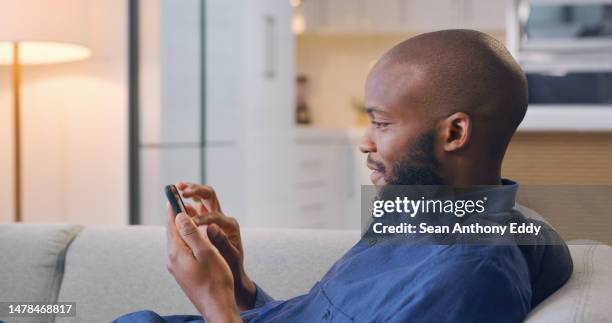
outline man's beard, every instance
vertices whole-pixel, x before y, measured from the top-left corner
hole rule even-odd
[[[395,163],[391,173],[387,173],[384,166],[381,163],[375,162],[368,158],[370,163],[376,165],[379,170],[383,172],[387,185],[444,185],[443,179],[439,176],[437,172],[439,165],[435,156],[434,147],[435,136],[433,130],[431,130],[419,136],[413,145],[405,154],[401,155]]]

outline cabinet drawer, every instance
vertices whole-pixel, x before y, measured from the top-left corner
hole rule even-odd
[[[329,144],[321,144],[319,145],[299,145],[297,149],[296,167],[297,169],[297,182],[302,182],[316,180],[330,180],[339,175],[334,171],[338,168],[337,165],[339,161],[338,150],[336,146]]]

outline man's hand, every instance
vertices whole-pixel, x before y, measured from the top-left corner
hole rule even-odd
[[[195,203],[195,207],[186,204],[187,211],[192,218],[195,224],[199,226],[207,226],[207,234],[211,241],[226,261],[230,268],[234,279],[234,293],[238,307],[242,310],[247,310],[253,308],[255,302],[256,292],[256,286],[248,276],[244,269],[244,256],[239,224],[234,218],[228,217],[222,212],[219,201],[215,192],[210,186],[200,185],[182,182],[177,182],[176,187],[181,191],[182,197],[191,199]]]
[[[206,322],[241,322],[233,290],[233,277],[228,265],[217,249],[209,239],[206,225],[197,227],[189,216],[183,213],[178,214],[175,219],[172,209],[168,206],[167,237],[168,263],[167,267],[187,296],[205,318]]]

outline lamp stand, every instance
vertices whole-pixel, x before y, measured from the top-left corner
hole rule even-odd
[[[21,140],[20,136],[21,132],[20,130],[21,126],[20,109],[20,93],[21,71],[19,43],[14,41],[13,46],[12,82],[14,109],[14,166],[15,170],[14,183],[14,206],[15,222],[19,222],[22,221],[21,196]]]

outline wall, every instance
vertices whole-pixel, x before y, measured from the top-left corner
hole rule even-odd
[[[13,130],[12,125],[13,121],[11,89],[10,78],[11,69],[4,67],[0,67],[0,222],[9,222],[13,217],[13,202],[14,196],[12,192],[13,183],[14,179],[13,174],[13,148]]]
[[[297,65],[298,73],[306,75],[309,79],[308,102],[311,113],[313,125],[326,128],[345,128],[355,126],[357,114],[351,103],[352,98],[363,99],[365,79],[370,68],[378,58],[393,45],[408,37],[401,35],[394,35],[324,36],[307,34],[296,37]]]
[[[517,133],[513,139],[508,150],[503,167],[504,176],[514,179],[523,184],[612,184],[612,133]]]
[[[88,0],[88,10],[82,13],[87,16],[88,25],[84,26],[90,34],[90,47],[93,53],[92,57],[86,61],[56,65],[24,67],[23,72],[22,98],[23,162],[23,196],[24,204],[23,217],[25,222],[66,222],[88,224],[127,224],[127,3],[122,0],[99,1]],[[4,107],[11,107],[10,84],[5,83],[11,70],[3,67],[0,71],[0,94],[2,131],[0,173],[1,179],[0,221],[10,221],[12,217],[12,140],[3,136],[7,130],[12,133],[12,114],[6,112]]]

